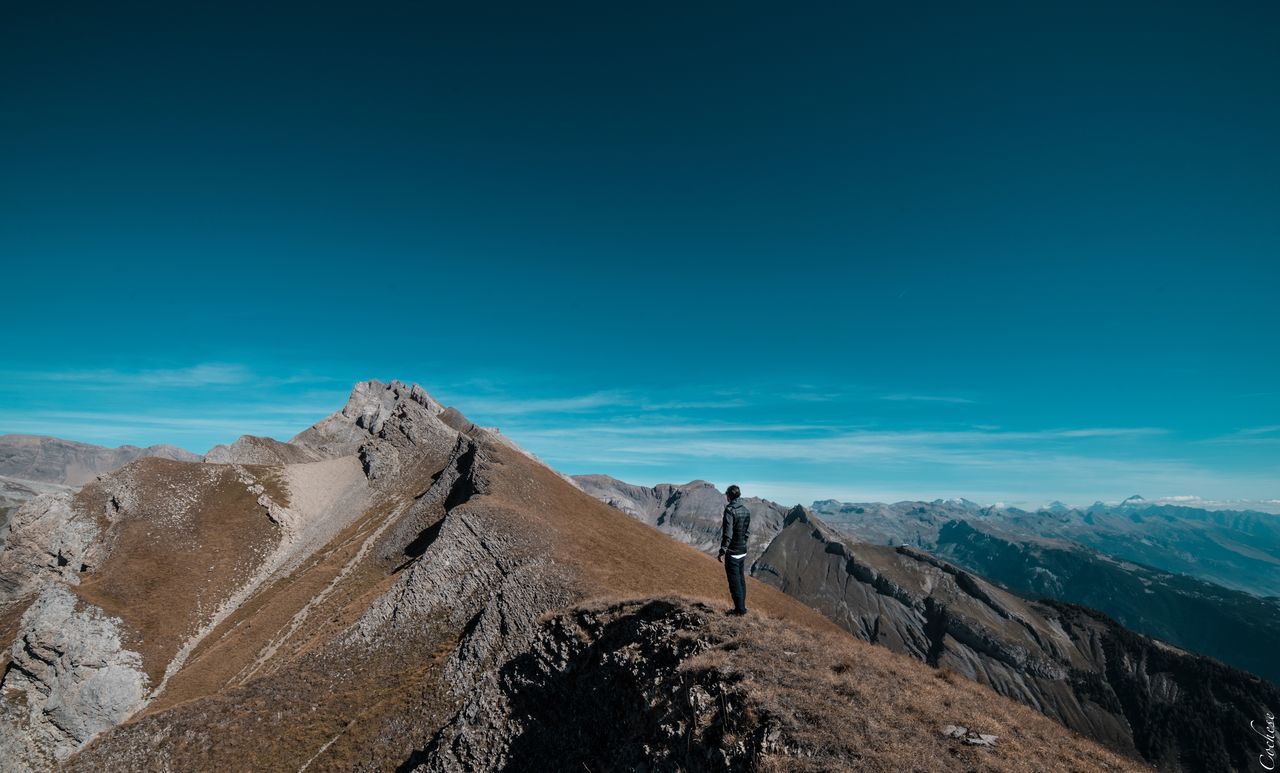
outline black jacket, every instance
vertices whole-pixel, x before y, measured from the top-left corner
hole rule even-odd
[[[720,550],[721,554],[738,555],[747,552],[750,523],[750,512],[738,499],[726,504],[723,512],[722,535]]]

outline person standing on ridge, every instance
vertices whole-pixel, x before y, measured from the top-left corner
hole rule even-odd
[[[750,512],[739,500],[741,491],[737,485],[730,485],[726,491],[727,502],[723,514],[721,543],[717,559],[724,562],[731,596],[735,606],[728,614],[740,616],[746,614],[746,590],[744,572],[744,564],[748,547],[748,538],[750,523]]]

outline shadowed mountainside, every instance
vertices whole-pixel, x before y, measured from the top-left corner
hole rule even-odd
[[[1097,504],[1086,514],[1058,505],[1032,514],[1014,509],[986,508],[964,501],[902,502],[891,505],[845,504],[829,500],[815,503],[820,515],[841,532],[876,544],[911,544],[985,576],[1018,593],[1085,605],[1103,612],[1133,630],[1211,656],[1280,684],[1280,664],[1270,653],[1280,634],[1280,597],[1259,597],[1236,589],[1242,582],[1224,588],[1198,576],[1167,571],[1072,541],[1064,534],[1079,533],[1080,518],[1122,519],[1138,533],[1160,532],[1172,517],[1168,512],[1182,510],[1213,521],[1232,520],[1233,514],[1163,506],[1155,508],[1131,501],[1118,507]],[[1157,536],[1164,548],[1152,547],[1150,553],[1166,555],[1165,565],[1202,566],[1213,562],[1172,557],[1176,554],[1188,556],[1201,549],[1198,539],[1176,535],[1189,533],[1205,538],[1200,524],[1183,525],[1176,519],[1168,534]],[[1241,522],[1241,528],[1261,531],[1254,559],[1263,560],[1272,524],[1280,524],[1280,516],[1254,512]],[[1231,553],[1241,559],[1243,533],[1237,533]],[[1262,583],[1266,586],[1280,574],[1280,561]],[[1158,523],[1150,518],[1152,508],[1163,513]],[[1110,550],[1113,544],[1096,538],[1090,540]]]
[[[1051,598],[1100,610],[1128,628],[1196,652],[1203,653],[1280,684],[1280,663],[1275,656],[1275,642],[1280,641],[1280,597],[1261,598],[1182,575],[1175,574],[1117,559],[1061,540],[1014,540],[972,527],[967,521],[948,522],[940,532],[934,552],[1025,596]]]

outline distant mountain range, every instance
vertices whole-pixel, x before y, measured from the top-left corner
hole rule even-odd
[[[994,506],[984,507],[966,501],[944,500],[892,503],[848,503],[829,500],[813,502],[813,510],[842,531],[867,541],[888,544],[909,543],[929,550],[936,546],[943,526],[957,520],[1010,540],[1063,540],[1113,556],[1173,573],[1184,574],[1258,596],[1280,596],[1280,516],[1256,511],[1210,510],[1178,505],[1154,505],[1134,496],[1118,505],[1098,503],[1083,509],[1056,504],[1035,512]]]

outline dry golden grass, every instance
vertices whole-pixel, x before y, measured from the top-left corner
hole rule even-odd
[[[181,671],[174,677],[165,693],[147,707],[146,714],[162,711],[184,701],[214,693],[234,683],[265,647],[283,637],[295,615],[333,583],[340,571],[357,552],[364,540],[394,508],[394,502],[377,503],[344,530],[327,546],[313,555],[293,572],[267,583],[209,633],[194,650]],[[365,593],[369,587],[385,581],[385,574],[357,566],[357,571],[345,578],[341,586],[330,593],[325,603],[313,609],[309,616],[310,623],[295,633],[295,639],[280,642],[281,650],[270,665],[273,669],[308,642],[322,641],[356,616],[360,610],[348,608],[353,597]]]
[[[123,473],[133,479],[139,495],[135,512],[123,512],[106,534],[112,549],[107,561],[84,576],[80,585],[73,588],[79,597],[126,621],[127,646],[140,652],[147,674],[155,685],[179,647],[214,615],[215,609],[250,577],[278,542],[278,529],[266,518],[255,494],[249,492],[230,467],[194,464],[147,457],[130,465]],[[94,497],[92,483],[84,495]]]

